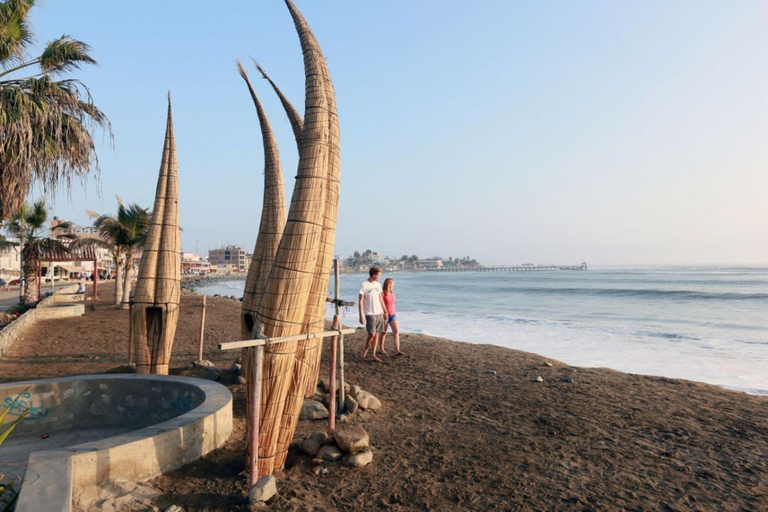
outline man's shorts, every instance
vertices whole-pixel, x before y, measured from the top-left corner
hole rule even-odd
[[[384,315],[366,315],[366,329],[369,334],[375,334],[383,331],[384,323]]]

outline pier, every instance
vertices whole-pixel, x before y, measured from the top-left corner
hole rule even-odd
[[[554,265],[536,265],[528,264],[508,266],[482,266],[470,267],[448,268],[436,268],[422,269],[423,271],[436,272],[468,272],[472,271],[493,272],[530,272],[553,271],[584,271],[588,270],[587,264],[583,262],[579,265],[566,265],[562,266]]]

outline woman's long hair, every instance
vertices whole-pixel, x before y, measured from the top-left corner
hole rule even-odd
[[[382,287],[383,291],[384,294],[387,295],[392,292],[390,285],[390,283],[394,284],[394,280],[391,278],[386,278],[384,282]]]

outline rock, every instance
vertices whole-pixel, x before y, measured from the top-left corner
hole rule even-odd
[[[126,364],[112,368],[104,372],[106,374],[114,374],[131,373],[135,373],[137,367],[133,364],[129,365]]]
[[[321,448],[318,452],[317,457],[323,460],[333,462],[338,461],[342,458],[343,454],[341,450],[337,446],[333,445],[326,445]]]
[[[568,383],[572,383],[573,382],[573,378],[571,376],[568,376],[564,377],[564,382]]]
[[[351,387],[347,382],[346,384],[345,382],[344,387],[345,394],[349,394],[351,389]]]
[[[312,471],[312,473],[316,476],[323,476],[327,474],[329,469],[323,466],[316,466]]]
[[[211,380],[216,381],[220,378],[221,374],[221,370],[215,367],[194,365],[190,370],[182,373],[189,376]]]
[[[487,373],[494,376],[497,375],[497,371],[493,370],[488,370],[488,372]]]
[[[272,475],[265,475],[259,479],[249,492],[249,499],[250,503],[265,502],[267,501],[277,494],[277,479]]]
[[[345,409],[350,413],[355,413],[357,410],[359,406],[358,402],[350,395],[345,395]]]
[[[379,399],[372,394],[366,391],[361,391],[354,397],[358,403],[360,408],[368,410],[377,410],[381,408],[381,403]]]
[[[325,432],[319,432],[311,435],[301,443],[301,451],[313,457],[317,456],[318,453],[325,440],[329,437]]]
[[[369,441],[369,436],[360,426],[347,426],[335,429],[333,436],[341,450],[347,453],[357,453],[362,452],[368,449]]]
[[[330,388],[329,389],[329,384],[323,379],[319,379],[317,386],[317,388],[321,390],[322,393],[328,393]]]
[[[370,450],[366,450],[366,451],[354,454],[349,454],[344,457],[343,462],[345,465],[353,467],[363,467],[367,465],[371,462],[373,458],[373,454]]]
[[[532,380],[535,382],[544,382],[544,380],[541,376],[537,376]]]
[[[232,365],[230,368],[232,371],[240,373],[242,370],[242,365],[236,362],[232,364]]]
[[[246,384],[247,380],[246,377],[242,376],[239,376],[238,378],[238,382],[241,384]]]
[[[553,365],[552,363],[548,361],[544,361],[543,365],[548,367],[552,367]]]
[[[362,391],[360,387],[356,385],[351,386],[348,393],[351,395],[357,400],[357,395]]]
[[[164,512],[184,512],[184,509],[178,505],[172,505],[166,509],[165,510]]]
[[[350,417],[349,414],[342,414],[339,418],[340,423],[347,423],[350,421]]]
[[[310,420],[323,419],[328,417],[329,413],[326,407],[322,404],[313,400],[309,400],[305,399],[302,406],[300,414],[300,420]]]
[[[313,465],[319,465],[324,463],[323,459],[317,458],[314,458],[310,460]]]

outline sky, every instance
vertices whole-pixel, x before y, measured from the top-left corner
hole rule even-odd
[[[336,253],[342,256],[369,249],[391,255],[470,256],[485,264],[573,264],[585,259],[589,264],[767,265],[768,256],[768,1],[616,1],[404,0],[371,1],[295,0],[322,46],[336,88],[341,126],[342,178]],[[115,212],[115,196],[151,208],[163,144],[167,90],[172,94],[180,173],[180,212],[183,250],[201,252],[228,243],[252,249],[258,231],[263,191],[263,155],[256,112],[234,62],[256,58],[303,112],[303,66],[299,43],[284,3],[278,0],[213,2],[48,0],[32,12],[40,44],[65,33],[90,44],[100,65],[77,72],[113,125],[114,144],[97,135],[101,177],[53,198],[53,214],[87,226],[86,208],[103,213]],[[278,138],[289,198],[298,157],[290,126],[276,97],[254,70],[251,75]]]

